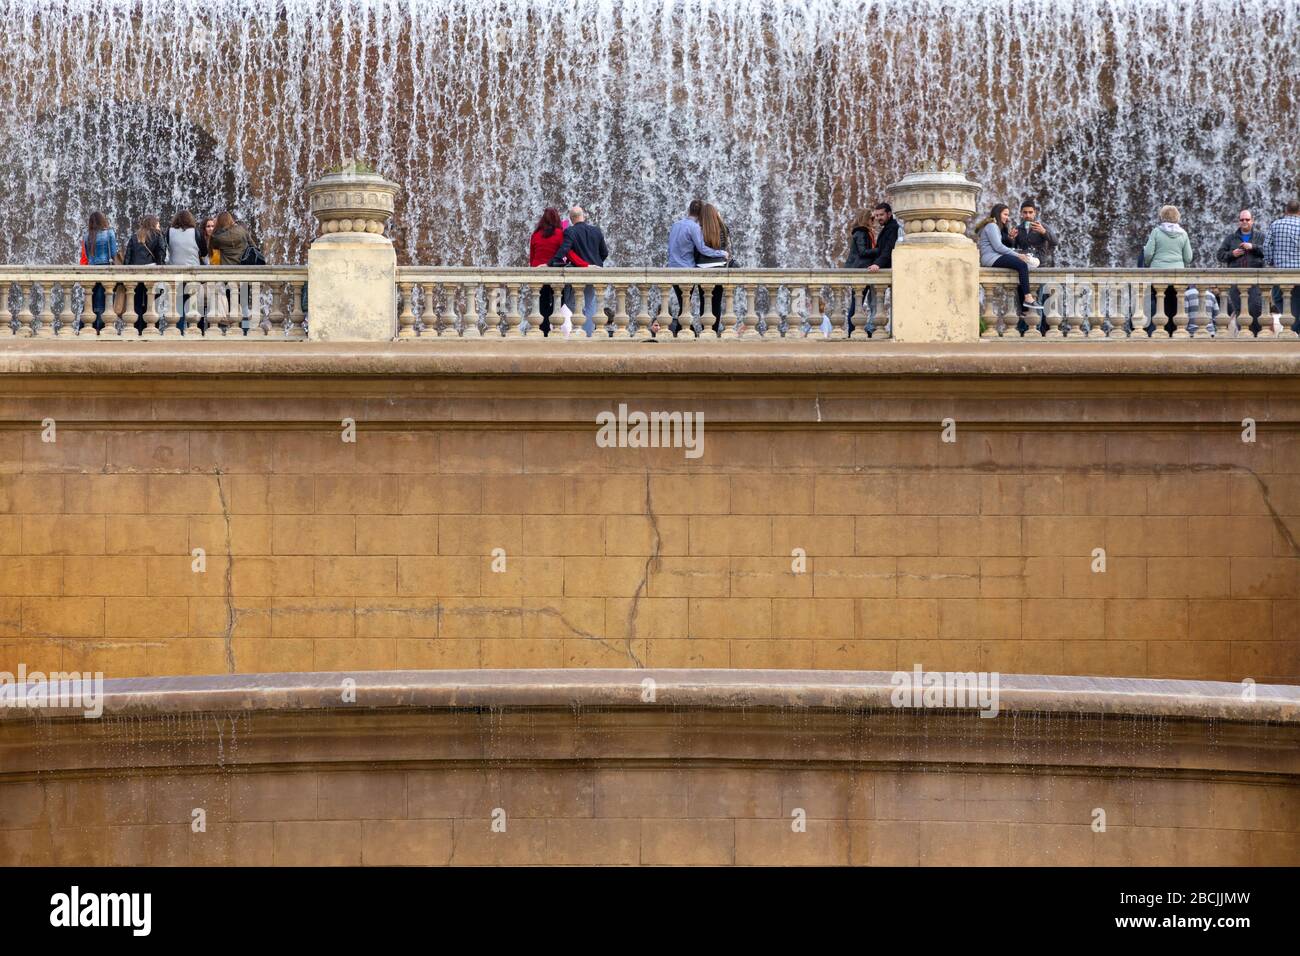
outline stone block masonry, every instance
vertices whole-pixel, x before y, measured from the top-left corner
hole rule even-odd
[[[125,343],[76,351],[31,341],[7,345],[0,383],[0,669],[103,671],[110,678],[239,672],[539,667],[938,669],[1300,683],[1300,388],[1294,355],[1223,343],[1152,354],[1119,342],[1071,347],[895,344],[870,356],[844,343],[797,349],[771,343],[620,348],[591,343],[579,353],[497,343],[412,351],[393,345],[215,343],[201,349]],[[703,413],[704,455],[690,459],[681,448],[599,447],[597,417],[623,403],[633,410]],[[1255,441],[1243,442],[1243,419],[1256,422]]]

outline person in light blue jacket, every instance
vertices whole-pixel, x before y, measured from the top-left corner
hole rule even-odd
[[[975,226],[981,268],[1004,268],[1017,272],[1020,309],[1022,315],[1027,311],[1034,313],[1031,317],[1035,326],[1043,309],[1029,289],[1029,268],[1027,255],[1015,251],[1010,245],[1011,240],[1008,231],[1010,211],[1006,204],[999,203],[994,205],[989,215]]]

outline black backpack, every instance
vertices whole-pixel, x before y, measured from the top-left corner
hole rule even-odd
[[[240,266],[263,266],[267,265],[267,261],[259,249],[254,245],[250,243],[246,248],[239,262]]]

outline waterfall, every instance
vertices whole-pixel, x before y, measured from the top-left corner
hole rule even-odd
[[[608,237],[614,265],[663,265],[667,229],[696,195],[716,203],[729,224],[737,260],[748,266],[821,267],[841,262],[854,210],[884,197],[884,187],[921,161],[950,156],[986,187],[981,206],[1034,196],[1062,237],[1058,265],[1131,265],[1161,203],[1178,204],[1203,266],[1246,204],[1266,223],[1297,190],[1295,131],[1300,125],[1300,5],[1294,0],[1059,0],[798,0],[9,0],[0,0],[5,29],[0,41],[0,262],[74,262],[85,216],[98,207],[122,230],[142,214],[231,209],[250,222],[274,261],[302,262],[314,228],[302,194],[305,183],[347,158],[363,159],[404,187],[392,233],[403,262],[492,266],[525,264],[528,235],[544,205],[582,204]]]

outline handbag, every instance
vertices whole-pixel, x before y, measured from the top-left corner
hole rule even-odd
[[[79,265],[84,266],[88,265],[89,263],[86,250],[85,241],[83,240],[81,244],[80,250]]]

